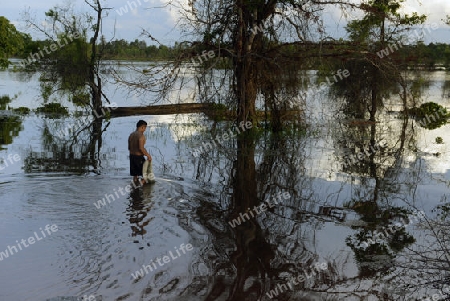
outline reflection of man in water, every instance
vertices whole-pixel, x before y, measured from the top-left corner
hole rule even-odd
[[[130,162],[130,175],[133,176],[133,180],[135,183],[139,181],[139,176],[143,176],[143,165],[145,161],[145,155],[147,158],[147,160],[152,160],[151,156],[144,147],[146,139],[143,133],[146,130],[147,124],[144,120],[138,120],[136,127],[136,131],[130,134],[128,141],[128,146]],[[141,179],[141,184],[145,184],[145,180]]]
[[[152,185],[147,186],[143,186],[143,190],[135,189],[130,192],[130,204],[127,210],[127,215],[129,219],[131,226],[132,232],[132,236],[144,235],[148,232],[144,228],[153,220],[153,216],[147,218],[148,212],[152,209],[154,203],[151,201],[152,195],[151,193],[152,189]]]

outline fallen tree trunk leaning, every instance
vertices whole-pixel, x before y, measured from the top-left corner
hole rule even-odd
[[[109,112],[111,117],[119,117],[139,115],[163,115],[180,114],[199,113],[203,113],[208,117],[214,120],[231,120],[235,119],[237,115],[235,111],[226,110],[222,107],[218,108],[217,104],[209,103],[183,103],[179,104],[156,105],[141,107],[128,107],[106,108]],[[291,110],[283,113],[285,117],[292,119],[299,116],[299,110]],[[257,111],[257,116],[263,118],[265,115],[265,111]],[[268,112],[268,116],[270,116],[270,112]]]
[[[179,114],[200,113],[204,113],[209,116],[211,115],[222,114],[227,113],[222,111],[215,109],[214,104],[208,103],[184,103],[180,104],[156,105],[142,107],[118,107],[110,110],[110,117],[118,117],[138,115],[160,115]],[[233,114],[231,111],[229,114]],[[216,114],[213,112],[217,112]]]

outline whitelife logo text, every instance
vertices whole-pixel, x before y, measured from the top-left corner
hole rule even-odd
[[[47,235],[49,236],[53,233],[58,231],[58,229],[57,225],[53,224],[52,226],[48,225],[45,226],[45,232],[42,228],[38,228],[40,229],[40,235],[36,232],[34,232],[34,235],[29,237],[27,240],[23,239],[19,242],[20,241],[16,240],[17,246],[13,245],[12,247],[8,245],[6,250],[0,252],[0,261],[3,261],[3,259],[13,255],[17,253],[25,248],[27,248],[37,242],[47,237]]]

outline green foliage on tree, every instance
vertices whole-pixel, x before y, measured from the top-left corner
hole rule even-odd
[[[76,14],[71,5],[56,6],[45,13],[47,23],[53,25],[51,31],[43,28],[31,18],[27,20],[31,26],[44,33],[49,39],[38,41],[34,44],[30,43],[30,49],[34,50],[37,45],[39,56],[34,52],[29,53],[26,61],[31,61],[37,57],[37,66],[41,72],[41,88],[43,100],[48,101],[55,92],[69,93],[69,98],[73,100],[76,105],[97,108],[101,107],[101,100],[102,94],[99,70],[101,55],[99,42],[97,41],[99,24],[101,18],[101,14],[95,18],[88,13]],[[85,1],[94,11],[102,10],[100,1],[94,0],[91,2]],[[88,102],[85,96],[89,94],[93,97]],[[92,31],[94,35],[88,42],[88,36]]]
[[[83,35],[81,38],[75,39],[55,53],[55,58],[57,62],[55,66],[56,72],[62,76],[61,83],[61,88],[73,91],[85,87],[88,75],[90,48]],[[70,40],[66,33],[59,35],[58,39],[61,41],[66,40]]]
[[[43,106],[37,108],[36,111],[36,112],[40,113],[49,114],[66,115],[70,114],[69,113],[66,107],[64,107],[59,103],[48,103]]]
[[[350,35],[351,40],[361,42],[374,43],[378,43],[382,46],[387,42],[395,42],[400,38],[398,33],[410,29],[412,26],[425,23],[426,15],[418,15],[415,11],[412,15],[405,14],[403,15],[399,12],[405,0],[370,0],[361,4],[361,8],[366,12],[362,19],[349,22],[346,28]]]
[[[405,68],[407,57],[402,55],[403,41],[404,36],[413,26],[425,23],[426,16],[415,13],[410,15],[399,13],[405,0],[369,0],[363,2],[360,6],[365,13],[362,19],[351,21],[346,28],[355,47],[351,59],[347,60],[344,65],[350,72],[355,82],[343,81],[335,87],[341,86],[348,100],[351,110],[356,110],[356,117],[363,118],[367,107],[370,114],[370,120],[374,121],[377,109],[383,105],[382,99],[394,91],[399,83],[406,83],[399,71]]]
[[[145,41],[136,39],[130,42],[123,39],[117,40],[107,41],[102,37],[100,46],[102,50],[102,54],[105,59],[130,60],[150,60],[154,61],[159,60],[171,60],[176,58],[180,51],[179,47],[176,46],[172,47],[164,45],[148,45]]]
[[[43,54],[39,61],[42,65],[44,71],[41,77],[41,81],[44,86],[53,86],[58,88],[52,90],[59,90],[75,92],[86,87],[88,75],[89,54],[90,50],[89,44],[86,41],[87,24],[80,18],[75,17],[69,7],[61,7],[57,6],[45,13],[47,22],[53,24],[53,32],[47,33],[48,39],[44,41],[38,41],[38,47],[45,50],[40,52]],[[44,91],[49,92],[49,88],[45,87]]]
[[[14,25],[9,22],[9,20],[2,16],[0,16],[0,68],[7,68],[9,64],[8,57],[9,57],[18,53],[22,50],[23,46],[23,34],[17,31]]]

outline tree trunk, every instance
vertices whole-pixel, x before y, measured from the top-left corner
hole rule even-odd
[[[245,58],[242,63],[236,63],[235,67],[236,85],[236,94],[238,103],[237,120],[239,122],[245,122],[249,121],[253,123],[256,121],[256,109],[255,105],[257,93],[256,75],[254,71],[254,67],[252,63],[249,58]]]
[[[233,60],[235,93],[237,100],[238,107],[237,110],[237,122],[245,122],[250,121],[253,125],[256,120],[256,112],[255,105],[257,93],[257,72],[255,72],[255,65],[252,58],[254,34],[251,37],[247,32],[247,24],[249,24],[249,13],[246,9],[246,5],[244,0],[238,0],[237,3],[238,24],[236,29],[235,40],[235,45],[236,55]]]
[[[89,66],[89,83],[91,92],[92,102],[93,115],[96,117],[100,116],[104,117],[102,113],[102,90],[101,79],[98,73],[98,66],[97,62],[98,58],[97,47],[96,42],[97,42],[101,26],[102,14],[102,8],[99,0],[95,0],[96,7],[93,7],[97,13],[97,18],[93,37],[90,41],[92,51],[91,54]]]

